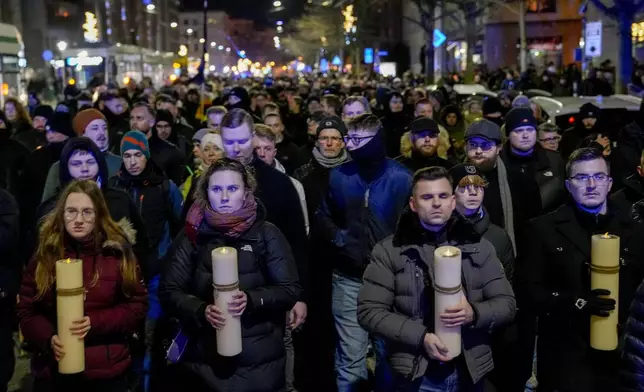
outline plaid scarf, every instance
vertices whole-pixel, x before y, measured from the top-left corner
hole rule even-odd
[[[257,203],[254,195],[249,194],[245,199],[241,208],[235,212],[226,214],[215,212],[208,204],[203,209],[198,202],[193,204],[188,213],[186,221],[186,231],[191,239],[195,239],[201,224],[204,220],[212,228],[227,237],[234,238],[238,238],[248,230],[252,226],[256,219],[257,213]]]

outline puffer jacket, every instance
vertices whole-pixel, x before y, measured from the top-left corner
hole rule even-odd
[[[93,241],[89,244],[79,244],[69,241],[64,257],[83,259],[83,276],[86,291],[85,308],[85,315],[90,318],[91,328],[85,339],[85,376],[89,379],[112,379],[124,374],[131,364],[128,342],[132,335],[142,327],[147,309],[147,293],[140,281],[128,298],[123,294],[121,286],[122,277],[119,267],[124,247],[131,245],[106,241],[100,250],[93,250]],[[38,262],[34,258],[29,265],[23,277],[17,311],[21,330],[25,339],[37,352],[32,361],[32,372],[38,378],[51,378],[56,371],[57,366],[50,347],[51,337],[56,334],[56,294],[52,288],[42,298],[36,299],[37,292],[35,273]],[[96,269],[100,270],[96,285],[91,285]]]
[[[239,238],[227,238],[203,222],[196,229],[188,224],[175,241],[168,255],[170,263],[166,263],[162,271],[159,292],[162,307],[170,316],[178,319],[189,342],[181,360],[182,365],[199,376],[215,391],[262,392],[279,392],[285,389],[285,352],[283,340],[285,324],[284,314],[294,306],[302,290],[298,280],[297,270],[289,245],[279,229],[264,220],[265,213],[262,205],[258,201],[258,213],[256,221],[250,229]],[[239,288],[247,294],[248,302],[245,311],[241,317],[242,333],[242,353],[235,358],[221,357],[217,353],[215,329],[205,320],[205,309],[208,304],[213,304],[212,270],[211,251],[220,246],[231,246],[238,250]]]
[[[445,233],[439,238],[422,227],[416,214],[407,207],[401,216],[395,234],[376,245],[371,255],[371,261],[365,272],[358,300],[358,320],[361,326],[371,333],[384,337],[387,345],[388,360],[394,371],[411,381],[423,376],[430,365],[435,362],[429,359],[423,345],[425,335],[434,331],[433,291],[432,287],[433,275],[434,250],[441,245],[456,245],[462,252],[463,292],[474,310],[476,317],[473,325],[462,327],[462,346],[463,358],[473,382],[477,383],[494,368],[490,346],[490,332],[512,321],[517,310],[513,291],[504,273],[492,244],[475,233],[470,225],[455,217],[450,220]]]
[[[366,183],[358,173],[358,164],[354,161],[347,162],[331,170],[329,177],[329,185],[327,193],[316,213],[317,222],[320,226],[320,232],[325,240],[336,245],[332,252],[336,254],[334,268],[342,273],[355,278],[361,278],[368,261],[368,256],[375,244],[394,233],[399,214],[407,204],[411,189],[412,175],[402,164],[387,158],[382,166],[380,175],[370,183]]]
[[[630,308],[630,315],[626,323],[624,344],[622,360],[622,364],[619,377],[620,381],[620,392],[638,392],[644,390],[644,284],[641,284],[638,289],[632,302]]]

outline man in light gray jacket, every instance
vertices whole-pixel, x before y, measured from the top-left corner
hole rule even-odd
[[[482,390],[484,377],[494,368],[490,346],[490,332],[512,320],[517,309],[514,294],[492,244],[478,235],[471,224],[454,214],[455,202],[451,177],[445,168],[431,167],[415,173],[409,205],[402,213],[395,234],[376,245],[371,255],[371,261],[364,274],[358,302],[358,322],[369,332],[384,338],[389,362],[396,374],[396,391],[432,391],[469,392]],[[439,321],[448,327],[462,327],[462,354],[450,361],[447,349],[434,332],[434,299],[433,274],[434,250],[443,244],[459,247],[462,255],[462,292],[464,296],[460,304],[452,308],[438,310]]]

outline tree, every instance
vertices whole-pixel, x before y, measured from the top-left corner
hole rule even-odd
[[[302,16],[296,20],[290,34],[283,38],[282,45],[292,53],[303,57],[309,62],[316,61],[321,49],[329,53],[339,53],[343,48],[345,44],[343,25],[344,18],[337,9],[332,7],[318,6],[313,6],[308,8]]]
[[[600,0],[590,0],[603,14],[617,21],[619,40],[619,56],[617,77],[616,84],[616,92],[625,92],[625,85],[631,80],[633,67],[632,58],[632,34],[631,27],[634,20],[634,16],[644,11],[644,0],[613,0],[614,5],[609,7]]]

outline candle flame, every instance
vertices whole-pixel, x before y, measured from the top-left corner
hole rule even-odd
[[[229,253],[228,249],[226,247],[222,247],[220,251],[220,253],[225,254]]]
[[[65,260],[65,263],[69,264],[70,262],[71,264],[71,258],[69,258]]]
[[[602,238],[610,238],[610,236],[607,231],[603,236],[602,234]]]
[[[455,256],[455,254],[451,249],[447,249],[443,254],[443,256],[447,257],[451,257]]]

